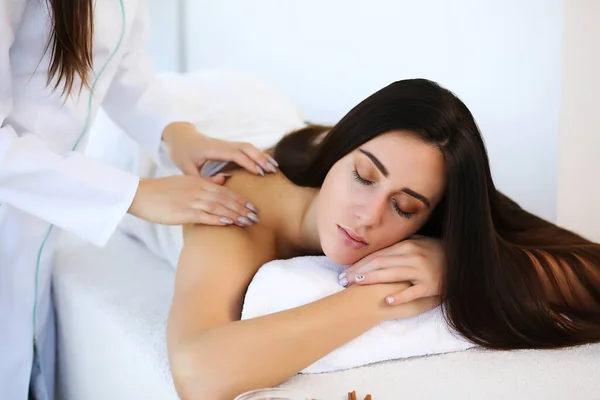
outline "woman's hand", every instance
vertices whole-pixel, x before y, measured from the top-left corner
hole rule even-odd
[[[392,307],[384,300],[390,293],[401,293],[411,287],[411,284],[407,282],[397,282],[395,283],[383,283],[368,285],[352,285],[346,290],[351,291],[358,291],[360,294],[360,302],[364,303],[367,305],[371,304],[379,322],[390,320],[411,318],[428,311],[441,304],[439,296],[431,296],[418,298]]]
[[[138,189],[129,210],[131,214],[151,222],[168,225],[198,224],[213,225],[229,225],[234,224],[241,227],[251,225],[259,220],[256,207],[242,197],[223,186],[227,178],[223,173],[207,179],[196,176],[172,176],[161,178],[140,180]]]
[[[272,158],[262,152],[250,143],[236,142],[231,142],[207,137],[199,133],[193,124],[187,123],[172,123],[165,128],[162,136],[169,150],[170,156],[179,169],[186,175],[199,176],[201,167],[208,161],[221,161],[234,162],[251,173],[263,175],[270,172],[276,172],[277,162]]]
[[[445,267],[445,256],[441,240],[414,235],[411,239],[400,242],[371,254],[349,267],[339,277],[341,285],[346,286],[354,284],[363,285],[404,282],[412,285],[403,290],[395,291],[386,295],[385,300],[389,305],[398,305],[407,303],[417,299],[425,299],[431,297],[437,298],[440,293]]]

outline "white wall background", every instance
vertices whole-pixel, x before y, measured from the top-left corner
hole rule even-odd
[[[559,159],[557,219],[557,223],[600,243],[600,102],[598,98],[600,91],[600,0],[572,0],[565,3],[565,25],[563,71],[563,86]]]
[[[180,70],[182,47],[181,37],[184,33],[180,28],[180,7],[183,2],[178,0],[148,0],[151,24],[150,29],[149,49],[150,54],[153,59],[155,68],[159,72],[175,72]]]
[[[561,61],[563,22],[563,2],[559,0],[450,0],[413,1],[407,0],[289,0],[187,0],[184,17],[187,27],[185,53],[190,70],[220,67],[231,67],[246,70],[261,76],[283,91],[298,105],[310,121],[333,124],[358,102],[376,90],[395,80],[413,77],[423,77],[435,80],[454,91],[470,108],[484,134],[497,187],[528,209],[554,222],[556,216],[557,158],[561,80]]]

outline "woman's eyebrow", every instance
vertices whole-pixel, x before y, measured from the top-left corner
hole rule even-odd
[[[359,151],[369,158],[385,177],[389,177],[389,173],[387,169],[383,164],[377,157],[367,150],[359,149]]]
[[[410,189],[411,188],[403,188],[401,191],[418,200],[422,202],[428,208],[430,208],[430,203],[428,199],[423,195]]]
[[[368,151],[363,149],[359,149],[359,151],[369,158],[377,168],[385,177],[389,177],[389,172],[383,164],[375,155]],[[418,200],[422,202],[428,208],[430,208],[430,202],[427,197],[409,188],[403,188],[401,191]]]

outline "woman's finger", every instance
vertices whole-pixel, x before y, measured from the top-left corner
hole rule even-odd
[[[405,240],[373,253],[367,256],[353,264],[344,271],[349,275],[355,273],[360,270],[368,264],[372,263],[375,260],[382,257],[390,257],[406,255],[417,254],[420,252],[420,247],[415,240]]]
[[[261,166],[265,172],[276,173],[278,164],[275,160],[268,156],[250,143],[241,143],[239,145],[242,152],[243,152],[257,164]]]
[[[372,259],[369,263],[365,264],[359,268],[350,268],[343,272],[339,277],[340,283],[344,278],[349,284],[356,281],[355,277],[358,275],[365,275],[374,272],[372,271],[400,268],[408,268],[415,265],[415,261],[411,255],[400,255],[398,256],[379,256]]]
[[[388,283],[409,282],[415,279],[415,269],[411,267],[403,266],[392,268],[386,268],[364,273],[358,273],[354,275],[347,276],[348,285],[354,283],[361,285],[365,285],[383,283]]]
[[[398,305],[405,304],[412,301],[420,298],[429,297],[428,291],[426,285],[419,284],[410,287],[404,290],[391,295],[387,296],[385,300],[387,304],[392,305]]]
[[[344,270],[341,275],[340,273],[340,280],[342,277],[342,275],[351,274],[356,272],[356,270],[362,267],[371,261],[377,256],[377,252],[375,252],[361,259]]]
[[[386,257],[374,252],[370,255],[365,257],[349,267],[340,274],[339,278],[340,280],[344,277],[353,276],[360,272],[367,272],[374,269],[373,266],[383,261],[380,259]]]

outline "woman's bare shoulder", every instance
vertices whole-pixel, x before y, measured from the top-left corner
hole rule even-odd
[[[231,171],[232,177],[227,181],[226,186],[245,197],[259,209],[260,222],[248,228],[249,233],[253,236],[270,236],[278,257],[285,258],[297,255],[298,251],[303,252],[299,247],[299,238],[302,219],[308,205],[314,196],[315,189],[300,187],[292,183],[280,172],[263,176],[253,175],[243,170]]]
[[[227,180],[225,186],[248,199],[254,205],[259,209],[259,216],[262,224],[273,229],[277,229],[282,216],[287,215],[291,217],[290,213],[295,214],[294,210],[295,206],[294,201],[302,189],[293,184],[280,172],[263,176],[253,175],[244,170],[236,170],[229,173],[233,176]]]

